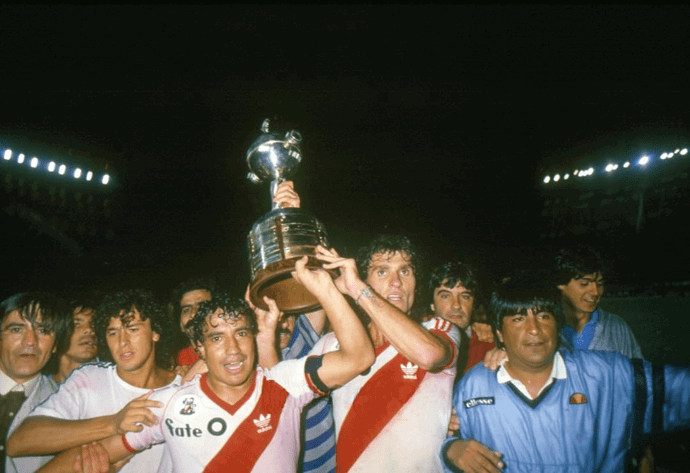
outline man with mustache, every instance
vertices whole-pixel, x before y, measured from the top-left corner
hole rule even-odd
[[[38,456],[19,458],[5,457],[6,436],[17,428],[33,408],[42,402],[58,388],[55,382],[47,376],[40,373],[55,350],[55,338],[61,336],[65,329],[62,302],[52,295],[45,293],[25,293],[12,296],[0,303],[0,471],[10,473],[35,471],[49,459]]]

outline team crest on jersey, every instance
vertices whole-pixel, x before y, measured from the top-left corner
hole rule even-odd
[[[257,433],[262,433],[272,429],[273,428],[270,424],[271,418],[271,414],[268,414],[265,416],[261,413],[258,419],[253,419],[254,424],[258,427]]]
[[[569,404],[584,404],[588,403],[588,399],[587,398],[584,394],[580,393],[576,393],[572,395],[571,395],[569,399]]]
[[[495,405],[495,397],[478,397],[471,399],[463,401],[463,406],[467,409],[482,405]]]
[[[182,401],[182,407],[179,412],[182,415],[191,415],[195,413],[195,406],[196,408],[195,400],[193,396],[185,397]]]
[[[408,361],[407,365],[400,364],[400,367],[403,373],[403,379],[412,379],[416,380],[417,378],[416,374],[418,369],[418,366]]]

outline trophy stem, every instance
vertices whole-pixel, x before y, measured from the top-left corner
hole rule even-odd
[[[270,193],[272,205],[272,210],[274,210],[280,208],[279,204],[273,201],[276,192],[279,185],[280,184],[286,180],[283,178],[279,178],[271,181],[270,189]]]

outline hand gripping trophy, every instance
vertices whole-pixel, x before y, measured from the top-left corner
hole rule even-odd
[[[317,267],[321,265],[315,257],[315,249],[317,245],[328,247],[327,234],[322,224],[306,210],[295,208],[279,208],[274,202],[272,210],[254,223],[247,239],[249,262],[251,272],[250,297],[253,304],[263,309],[267,309],[262,296],[267,296],[275,300],[279,308],[286,313],[306,312],[317,309],[319,305],[315,297],[290,276],[296,261],[306,255],[310,258],[306,267]],[[292,130],[283,135],[269,131],[270,122],[266,118],[261,127],[262,134],[249,146],[246,157],[250,172],[247,177],[252,183],[271,182],[271,201],[279,184],[293,176],[302,158],[300,147],[301,137],[299,132]]]

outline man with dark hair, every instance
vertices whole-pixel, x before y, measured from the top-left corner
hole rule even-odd
[[[34,471],[46,462],[46,458],[36,456],[23,458],[6,457],[6,441],[8,434],[13,432],[35,406],[42,402],[57,389],[57,385],[48,377],[40,373],[55,350],[55,340],[65,332],[65,318],[61,316],[64,309],[60,300],[49,293],[22,293],[12,296],[0,303],[0,471],[9,473]]]
[[[156,301],[151,293],[139,289],[107,295],[97,309],[94,323],[99,341],[101,359],[114,361],[86,364],[75,370],[54,395],[38,406],[8,440],[8,454],[14,456],[37,455],[50,455],[116,434],[139,430],[142,424],[151,426],[156,419],[149,409],[160,404],[147,399],[152,390],[180,382],[172,371],[174,350],[172,335],[174,328],[163,306]],[[164,448],[156,447],[126,463],[121,471],[138,473],[150,470],[151,465],[160,465]]]
[[[269,311],[256,310],[256,315],[245,302],[217,293],[211,301],[203,302],[187,328],[209,371],[178,388],[170,388],[153,393],[152,399],[159,400],[164,408],[154,410],[160,420],[154,425],[144,427],[141,431],[108,438],[102,443],[112,461],[164,441],[171,454],[175,472],[194,473],[203,471],[296,472],[299,452],[299,426],[301,409],[316,396],[324,395],[366,370],[374,360],[373,348],[361,323],[326,271],[306,269],[307,256],[296,262],[293,277],[315,296],[327,314],[334,330],[343,341],[338,350],[322,355],[281,362],[271,369],[257,367],[256,339],[258,326],[264,327],[268,336],[274,336],[280,314],[273,300],[265,298]],[[257,315],[263,319],[261,324],[257,324]]]
[[[333,250],[317,246],[317,258],[324,262],[324,269],[339,270],[340,275],[335,281],[339,290],[350,297],[360,309],[377,355],[372,369],[332,393],[333,407],[337,435],[336,460],[338,471],[416,471],[439,471],[441,467],[437,452],[443,442],[449,417],[459,335],[457,328],[447,321],[436,317],[421,324],[411,318],[417,288],[417,277],[421,268],[420,255],[407,237],[382,234],[360,251],[357,261],[341,257]],[[316,345],[311,354],[327,353],[343,342],[333,334],[327,334]]]
[[[460,331],[461,339],[458,347],[459,351],[457,370],[458,374],[462,373],[467,363],[469,351],[469,342],[472,337],[472,330],[470,326],[472,318],[475,300],[481,300],[476,272],[471,266],[459,261],[452,261],[444,264],[434,269],[429,279],[429,293],[432,298],[430,307],[434,315],[442,318],[456,325]]]
[[[212,295],[216,290],[216,284],[214,280],[202,278],[193,278],[182,283],[174,290],[171,302],[172,307],[182,334],[181,338],[185,347],[178,352],[176,359],[176,366],[191,366],[199,357],[192,346],[186,334],[184,333],[187,322],[193,318],[197,311],[200,303],[211,299]]]
[[[58,384],[62,383],[73,370],[85,363],[95,361],[98,351],[98,345],[92,321],[96,303],[88,300],[72,300],[69,305],[69,309],[64,315],[68,322],[66,334],[56,341],[56,353],[43,371],[51,375],[53,380]]]
[[[552,286],[534,278],[532,272],[506,282],[492,295],[492,311],[495,316],[494,327],[498,342],[508,352],[508,358],[495,372],[479,365],[463,377],[456,388],[453,404],[459,416],[460,436],[447,439],[441,452],[447,471],[483,472],[540,471],[619,472],[625,469],[632,445],[644,434],[657,429],[670,430],[690,426],[690,369],[670,366],[653,366],[648,362],[626,358],[619,353],[559,348],[559,330],[564,321],[555,309],[557,294]]]
[[[560,250],[555,259],[556,267],[556,284],[561,293],[561,308],[565,317],[565,323],[561,335],[575,348],[609,351],[617,351],[630,358],[642,358],[642,352],[628,324],[620,317],[604,310],[598,306],[604,291],[604,262],[598,253],[589,246],[577,245]]]

